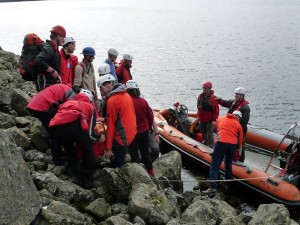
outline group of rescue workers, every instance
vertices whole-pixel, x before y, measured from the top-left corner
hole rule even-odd
[[[46,40],[46,44],[41,51],[35,58],[34,63],[36,74],[36,94],[34,94],[27,107],[31,114],[39,119],[47,132],[51,150],[53,165],[65,165],[67,161],[73,174],[85,185],[89,183],[95,168],[95,155],[114,156],[113,164],[116,168],[125,165],[125,156],[129,152],[132,162],[143,163],[148,173],[154,175],[152,163],[159,155],[159,143],[158,129],[153,117],[152,111],[146,100],[140,96],[139,84],[132,77],[130,70],[133,58],[131,54],[124,54],[120,63],[115,62],[119,52],[111,47],[108,51],[108,58],[98,67],[99,78],[96,79],[93,61],[96,54],[94,48],[86,47],[82,50],[83,58],[80,63],[73,53],[76,47],[76,40],[72,37],[66,37],[66,29],[58,24],[50,30],[50,40]],[[152,148],[150,153],[149,146]]]
[[[102,154],[109,157],[113,154],[114,158],[114,166],[121,167],[125,164],[125,157],[128,152],[132,162],[143,163],[148,173],[154,175],[152,163],[159,155],[159,137],[158,128],[154,120],[152,111],[146,100],[142,98],[138,83],[132,77],[130,70],[133,58],[131,54],[124,54],[121,61],[117,64],[118,50],[109,48],[107,58],[98,68],[99,78],[96,79],[93,61],[96,54],[93,47],[85,47],[82,51],[83,58],[80,63],[73,53],[76,47],[76,40],[72,37],[66,37],[66,29],[58,24],[50,30],[50,40],[46,40],[45,45],[34,61],[37,78],[35,82],[37,92],[28,104],[27,108],[33,116],[38,118],[48,133],[53,163],[57,165],[64,165],[66,157],[72,173],[81,180],[83,184],[87,183],[93,175],[95,164],[95,156]],[[235,99],[226,101],[214,95],[211,82],[207,81],[202,84],[203,91],[197,99],[198,119],[205,144],[214,149],[210,170],[209,180],[217,180],[219,168],[225,155],[226,174],[224,178],[231,178],[232,160],[237,159],[243,162],[245,155],[245,140],[250,112],[249,104],[245,99],[246,90],[240,87],[235,90]],[[227,116],[219,117],[219,105],[229,108]],[[213,126],[217,126],[218,140],[214,145]],[[208,192],[216,192],[216,183],[212,181]],[[243,149],[240,155],[239,149]]]

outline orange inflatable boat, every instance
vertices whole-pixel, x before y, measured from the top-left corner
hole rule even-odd
[[[280,168],[280,166],[273,164],[274,156],[264,156],[270,158],[269,163],[262,168],[257,167],[246,160],[246,163],[238,162],[234,162],[232,170],[235,181],[268,199],[272,202],[284,204],[290,208],[300,208],[300,192],[298,188],[300,185],[300,172],[291,169],[292,164],[295,160],[296,155],[300,160],[300,154],[290,154],[286,162],[288,162],[284,168]],[[188,129],[189,117],[193,117],[193,115],[188,113],[187,108],[181,105],[177,105],[170,109],[154,110],[154,117],[159,129],[159,134],[162,141],[189,158],[195,160],[206,167],[210,166],[212,149],[202,144],[188,135]],[[257,141],[253,131],[250,129],[251,135],[249,139],[253,139],[254,141],[267,143],[260,137],[266,134],[259,136],[258,141]],[[280,141],[278,136],[278,140],[271,140],[275,142],[269,149],[277,148],[276,147]],[[221,164],[220,173],[224,173],[225,169],[224,163]],[[292,152],[294,152],[298,145],[298,141],[293,147]]]

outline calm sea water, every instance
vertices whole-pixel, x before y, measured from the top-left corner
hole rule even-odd
[[[84,47],[91,46],[95,48],[97,56],[94,61],[95,68],[105,59],[108,48],[113,47],[119,50],[121,58],[124,53],[131,53],[134,57],[132,70],[134,79],[140,83],[142,92],[153,108],[168,108],[176,101],[186,105],[191,111],[195,111],[196,99],[201,91],[201,83],[207,80],[212,81],[215,94],[226,99],[234,97],[234,89],[239,86],[244,86],[248,91],[246,97],[250,103],[251,111],[251,124],[269,129],[284,134],[291,124],[300,120],[300,12],[300,0],[294,0],[150,0],[116,0],[112,1],[86,0],[53,0],[28,2],[0,3],[0,25],[1,29],[0,46],[5,50],[20,54],[23,38],[26,33],[33,32],[38,34],[44,39],[49,38],[49,31],[52,26],[59,24],[64,26],[67,30],[67,36],[73,36],[77,41],[77,49],[75,53],[81,59],[80,53]],[[182,178],[189,179],[190,175],[186,173]],[[221,114],[227,112],[222,108]]]
[[[234,97],[234,89],[238,86],[243,86],[248,90],[247,99],[251,105],[251,124],[263,127],[277,132],[284,133],[290,125],[300,120],[300,65],[300,1],[296,0],[210,0],[151,0],[106,1],[88,0],[66,0],[62,1],[43,1],[4,3],[0,3],[0,25],[1,29],[0,46],[5,50],[20,54],[23,36],[29,32],[36,32],[44,39],[49,38],[49,30],[53,25],[60,24],[67,28],[67,36],[73,36],[77,41],[77,49],[75,53],[81,58],[80,51],[87,46],[93,46],[96,50],[97,56],[94,62],[96,68],[105,59],[108,48],[113,47],[119,50],[121,58],[124,53],[131,53],[134,57],[132,72],[134,78],[140,83],[142,91],[153,108],[163,108],[170,107],[174,101],[178,101],[187,106],[191,111],[195,111],[196,97],[201,91],[201,82],[208,80],[212,81],[215,94],[226,99]]]

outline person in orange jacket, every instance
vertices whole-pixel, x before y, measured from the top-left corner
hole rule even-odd
[[[132,66],[132,64],[133,56],[129,54],[124,54],[123,59],[124,60],[121,60],[120,64],[116,69],[116,73],[118,80],[119,83],[126,84],[126,83],[128,80],[132,80],[132,77],[130,69]]]
[[[75,49],[76,42],[74,38],[72,37],[66,37],[64,40],[63,47],[59,52],[61,61],[60,70],[61,83],[66,84],[73,86],[74,82],[74,71],[75,67],[78,63],[78,57],[74,55],[73,54],[73,53],[76,48]]]
[[[93,94],[89,91],[81,88],[81,92],[76,95],[73,100],[66,102],[60,106],[58,112],[50,122],[49,127],[53,133],[61,142],[64,147],[69,164],[71,169],[74,174],[78,176],[82,179],[88,181],[91,177],[93,173],[95,165],[93,149],[93,140],[99,139],[101,135],[95,132],[96,120],[96,111],[92,103],[93,101]],[[78,156],[74,146],[74,142],[81,145],[83,149],[82,167],[81,168]]]
[[[217,97],[215,96],[216,99],[221,106],[228,108],[228,113],[231,113],[236,110],[240,111],[242,114],[242,118],[240,121],[240,123],[243,129],[243,145],[242,147],[240,156],[239,161],[244,162],[245,158],[245,145],[246,141],[247,125],[249,121],[250,117],[250,111],[249,102],[245,100],[246,90],[244,87],[239,87],[235,89],[235,97],[234,99],[226,100],[221,99],[223,98]]]
[[[97,85],[100,89],[100,93],[104,100],[104,106],[102,111],[102,115],[106,120],[107,125],[106,144],[106,148],[104,152],[105,156],[109,156],[113,153],[115,157],[115,166],[120,167],[125,164],[125,157],[128,152],[128,147],[133,140],[137,132],[135,109],[132,100],[130,96],[126,91],[126,87],[124,84],[116,83],[116,79],[110,73],[101,77],[97,81]]]
[[[232,165],[233,157],[237,144],[239,149],[242,147],[243,135],[243,130],[239,122],[242,118],[242,115],[240,111],[234,111],[232,114],[228,113],[227,115],[220,117],[217,121],[217,125],[218,139],[213,152],[210,167],[209,176],[208,180],[217,180],[219,177],[219,170],[225,155],[225,179],[232,179]],[[217,182],[210,182],[210,187],[202,193],[215,193],[217,190]]]

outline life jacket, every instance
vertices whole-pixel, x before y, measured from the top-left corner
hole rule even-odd
[[[59,53],[60,53],[61,60],[60,71],[61,82],[64,84],[68,84],[72,86],[73,86],[74,82],[74,69],[77,64],[78,64],[78,60],[77,56],[71,54],[67,55],[62,48]]]
[[[212,89],[208,96],[205,96],[204,93],[203,93],[198,96],[197,103],[198,113],[197,113],[199,121],[208,123],[209,122],[216,121],[219,115],[219,108],[218,103],[213,96],[214,92]]]
[[[243,106],[247,104],[249,104],[249,102],[244,99],[242,101],[238,102],[238,104],[235,103],[235,101],[233,102],[228,111],[228,113],[234,113],[232,112],[236,110],[240,111]]]

